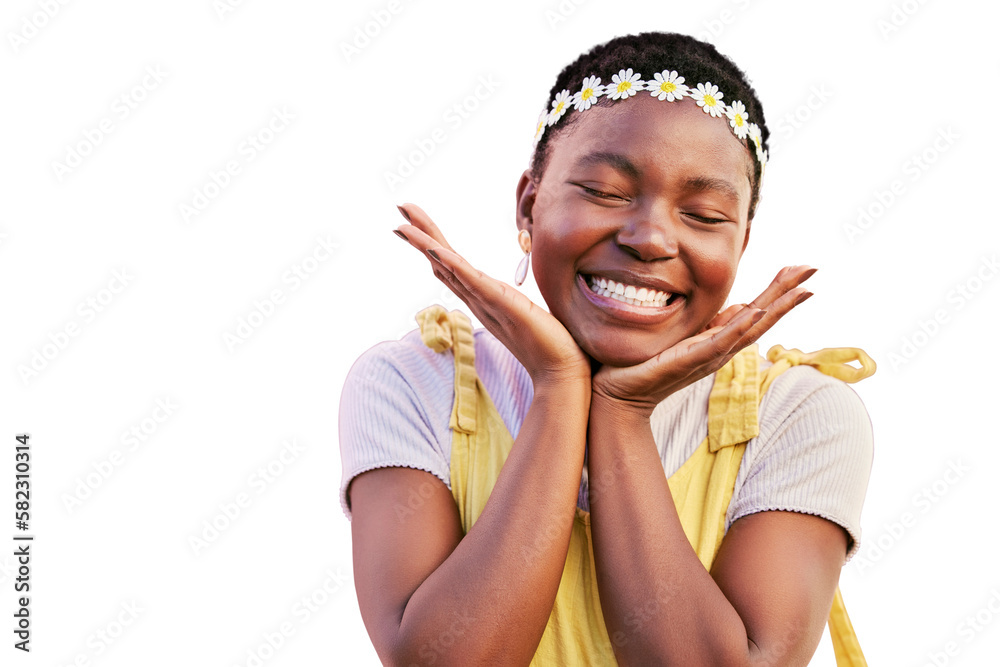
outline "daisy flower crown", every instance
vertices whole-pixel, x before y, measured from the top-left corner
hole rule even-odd
[[[533,149],[547,128],[553,126],[572,108],[578,111],[586,111],[603,96],[616,100],[623,100],[637,95],[639,91],[649,91],[650,95],[661,101],[674,102],[687,97],[692,98],[705,113],[713,117],[727,117],[730,127],[737,138],[744,141],[749,135],[756,149],[756,156],[761,165],[762,173],[767,161],[767,151],[762,148],[762,135],[758,124],[750,122],[744,104],[738,99],[727,105],[723,102],[724,94],[718,87],[709,82],[699,83],[692,89],[676,71],[668,70],[655,74],[653,79],[643,81],[640,74],[628,67],[613,75],[610,83],[602,85],[600,77],[590,76],[583,78],[581,89],[572,94],[567,88],[557,94],[549,106],[540,114],[536,127]]]

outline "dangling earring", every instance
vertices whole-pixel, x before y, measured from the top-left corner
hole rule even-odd
[[[527,275],[530,263],[531,238],[530,233],[526,230],[522,229],[518,234],[518,243],[525,255],[520,262],[516,270],[515,277],[515,283],[518,287],[523,284]]]

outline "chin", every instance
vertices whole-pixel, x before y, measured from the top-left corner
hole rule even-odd
[[[618,341],[613,344],[594,345],[589,342],[580,346],[595,363],[602,365],[616,367],[626,367],[635,366],[645,362],[660,353],[664,348],[656,349]]]

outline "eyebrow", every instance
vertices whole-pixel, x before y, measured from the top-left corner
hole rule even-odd
[[[601,151],[589,153],[576,160],[576,168],[582,168],[601,165],[607,165],[628,176],[634,179],[638,179],[641,175],[639,168],[624,155],[616,153]]]
[[[732,184],[725,180],[711,177],[694,177],[686,180],[684,184],[685,188],[697,192],[716,192],[733,200],[738,202],[740,198],[739,194]]]

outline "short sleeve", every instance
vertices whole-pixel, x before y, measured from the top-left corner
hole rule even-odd
[[[860,398],[848,385],[807,366],[797,366],[786,371],[773,382],[761,403],[760,416],[760,434],[748,443],[727,517],[726,528],[741,517],[758,512],[775,510],[792,511],[816,515],[842,526],[850,537],[846,559],[850,559],[860,547],[860,515],[867,489],[873,458],[873,438],[870,418]]]
[[[342,391],[340,404],[339,433],[343,475],[340,490],[342,508],[347,518],[351,518],[348,489],[352,479],[363,472],[382,467],[408,467],[430,472],[450,487],[449,476],[450,445],[448,423],[453,397],[452,381],[453,369],[450,355],[438,355],[422,344],[417,331],[400,340],[380,343],[363,354],[350,369]]]

